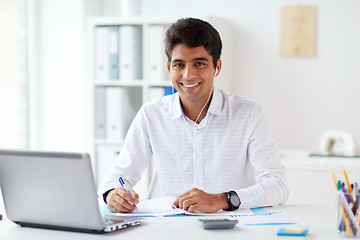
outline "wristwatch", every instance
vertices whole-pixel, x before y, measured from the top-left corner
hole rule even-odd
[[[228,192],[224,192],[225,195],[226,193],[227,198],[227,202],[229,206],[229,208],[228,209],[224,209],[222,210],[230,211],[237,210],[239,207],[241,203],[240,199],[236,192],[234,191],[230,191]]]

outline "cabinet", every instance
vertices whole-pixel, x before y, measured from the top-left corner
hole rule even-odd
[[[281,161],[285,168],[288,184],[290,194],[287,203],[296,204],[330,205],[336,207],[336,190],[331,172],[334,172],[338,180],[346,181],[345,180],[343,169],[346,170],[351,183],[360,180],[360,158],[327,157],[316,157],[310,156],[310,152],[302,151],[280,151],[280,157]]]
[[[117,153],[120,152],[126,133],[133,119],[141,105],[155,98],[172,93],[172,87],[166,68],[167,61],[164,49],[164,36],[167,28],[179,18],[165,18],[131,17],[124,18],[110,17],[93,17],[88,20],[89,44],[89,78],[91,82],[92,101],[91,114],[91,124],[92,138],[91,145],[94,150],[93,154],[96,179],[98,185],[112,161],[106,158],[116,158]],[[201,17],[214,25],[219,30],[224,42],[224,36],[218,27],[226,26],[221,19]],[[147,189],[151,176],[149,168],[145,172],[139,185],[143,189]],[[231,89],[223,79],[219,87],[226,86]]]

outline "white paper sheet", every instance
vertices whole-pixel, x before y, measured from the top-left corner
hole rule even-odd
[[[185,210],[177,208],[176,209],[172,208],[174,202],[177,197],[172,197],[166,196],[168,197],[163,197],[146,200],[141,200],[137,206],[137,210],[131,213],[115,213],[115,215],[120,216],[134,216],[138,217],[161,216],[186,215],[201,216],[209,216],[213,217],[220,216],[224,217],[226,216],[230,217],[234,216],[250,216],[255,214],[249,209],[241,209],[234,211],[224,211],[220,210],[219,212],[209,214],[201,212],[190,213]],[[109,214],[110,212],[106,212],[103,207],[103,214]]]

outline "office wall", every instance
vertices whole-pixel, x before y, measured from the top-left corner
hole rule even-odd
[[[360,32],[360,0],[310,0],[306,1],[290,0],[228,0],[224,1],[208,0],[195,1],[191,0],[176,1],[162,0],[143,1],[143,15],[181,15],[186,16],[211,15],[229,18],[233,29],[234,57],[233,62],[224,64],[230,64],[236,77],[231,80],[236,82],[236,92],[256,100],[266,109],[271,120],[280,148],[314,150],[317,146],[321,132],[327,129],[337,129],[347,131],[354,134],[360,144]],[[280,56],[281,12],[281,7],[285,5],[297,5],[317,5],[317,13],[316,56],[311,58],[286,58]]]
[[[184,0],[180,2],[169,0],[144,0],[142,4],[141,14],[159,16],[200,16],[209,15],[227,18],[230,22],[229,26],[233,34],[233,61],[223,63],[230,65],[234,72],[235,92],[257,100],[267,110],[281,149],[315,149],[322,131],[329,128],[350,131],[360,141],[360,96],[360,44],[360,0],[314,0],[310,1],[286,0],[228,0],[220,2],[216,0]],[[85,79],[86,71],[85,31],[88,6],[95,8],[93,15],[111,15],[122,12],[108,6],[112,1],[92,1],[78,0],[74,1],[38,0],[41,4],[39,17],[40,21],[39,32],[40,40],[39,53],[40,99],[38,139],[38,148],[49,149],[69,149],[74,150],[83,149],[86,144],[89,128],[87,124],[87,107],[92,103],[86,102],[87,83]],[[281,6],[297,4],[317,6],[317,45],[316,56],[312,58],[285,58],[280,56]]]
[[[30,149],[69,151],[86,151],[89,137],[88,113],[92,103],[88,103],[90,87],[86,77],[86,16],[93,14],[94,9],[98,6],[96,1],[88,0],[66,0],[62,1],[52,0],[29,0],[27,5],[28,11],[28,36],[28,61],[29,83],[30,145]]]
[[[0,148],[17,148],[26,147],[27,141],[27,132],[26,87],[26,75],[25,62],[26,51],[25,47],[26,43],[25,34],[25,0],[2,0],[0,3],[0,117]]]

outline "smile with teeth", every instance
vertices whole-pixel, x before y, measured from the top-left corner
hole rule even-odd
[[[187,88],[195,87],[196,86],[200,84],[200,82],[197,83],[189,85],[187,85],[183,83],[183,86]]]

